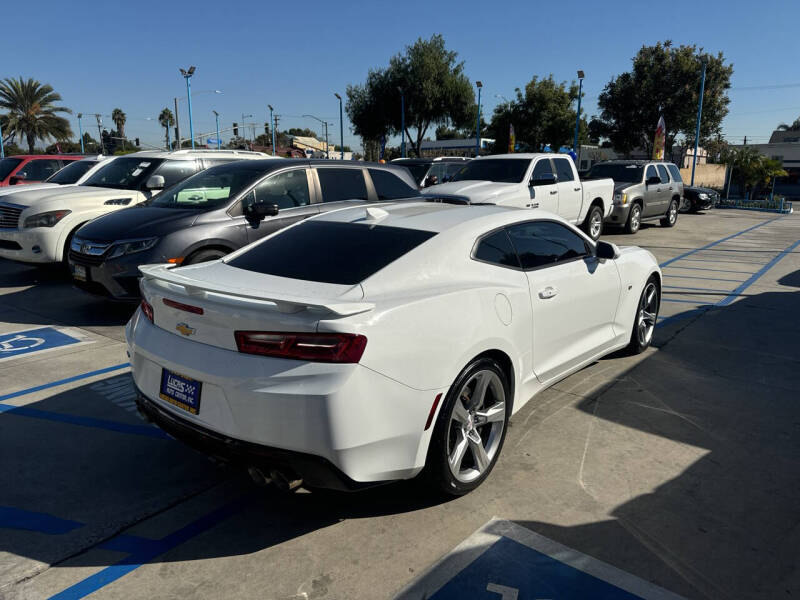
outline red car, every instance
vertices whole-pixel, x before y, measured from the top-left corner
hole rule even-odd
[[[43,181],[68,164],[85,157],[78,155],[19,155],[10,156],[0,160],[0,187],[21,184],[38,183]]]

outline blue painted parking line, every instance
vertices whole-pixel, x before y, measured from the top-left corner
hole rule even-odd
[[[660,264],[660,267],[663,268],[679,260],[692,255],[696,253],[713,247],[724,242],[742,235],[782,218],[783,217],[777,217],[765,221],[725,237],[698,248],[686,252],[679,255]]]
[[[55,381],[10,393],[4,395],[0,395],[0,402],[39,391],[50,388],[55,387],[83,379],[88,378],[129,367],[129,362],[120,364],[92,371]]]
[[[52,327],[42,327],[33,329],[0,334],[0,361],[49,351],[67,346],[84,343],[88,343],[83,335],[68,329],[59,329]]]
[[[481,600],[512,600],[533,599],[584,600],[588,598],[608,600],[679,600],[680,596],[592,557],[576,551],[509,521],[492,519],[435,565],[424,575],[399,594],[398,600],[459,600],[466,598]]]
[[[4,506],[0,506],[0,528],[23,530],[54,535],[61,535],[82,527],[82,523],[57,517],[44,513],[30,511],[13,507]]]
[[[50,600],[77,600],[87,596],[110,584],[143,565],[212,528],[243,509],[252,496],[244,496],[192,522],[173,533],[159,540],[153,540],[125,534],[121,534],[97,546],[98,548],[129,553],[129,556],[52,596]]]
[[[800,245],[800,240],[794,243],[782,251],[748,279],[730,293],[730,295],[718,303],[719,306],[725,306],[731,303],[739,295],[759,279],[776,264]]]

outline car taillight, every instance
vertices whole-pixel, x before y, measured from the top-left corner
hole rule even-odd
[[[154,311],[152,305],[144,299],[142,299],[140,306],[143,313],[153,324],[154,322]]]
[[[342,363],[358,363],[366,347],[367,339],[364,335],[337,333],[298,333],[276,332],[236,331],[234,333],[239,352],[274,357],[319,362]]]

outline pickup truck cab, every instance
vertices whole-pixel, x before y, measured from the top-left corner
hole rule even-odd
[[[583,180],[588,181],[598,178],[612,178],[614,182],[614,202],[612,211],[606,220],[606,224],[624,227],[626,233],[636,233],[644,221],[660,220],[661,226],[670,227],[675,225],[682,201],[684,186],[678,167],[674,164],[661,161],[629,160],[613,160],[596,163],[591,168]]]
[[[604,219],[611,213],[614,183],[611,179],[581,182],[571,156],[564,154],[542,153],[493,155],[476,158],[465,165],[449,182],[426,188],[422,193],[427,197],[448,197],[452,199],[460,198],[470,203],[484,203],[525,208],[540,208],[559,215],[570,222],[582,227],[594,241],[601,236]]]

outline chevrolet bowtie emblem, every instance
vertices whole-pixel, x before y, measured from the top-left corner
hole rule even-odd
[[[176,330],[180,333],[185,336],[189,336],[193,335],[196,331],[196,329],[191,327],[185,323],[180,323],[176,326]]]

